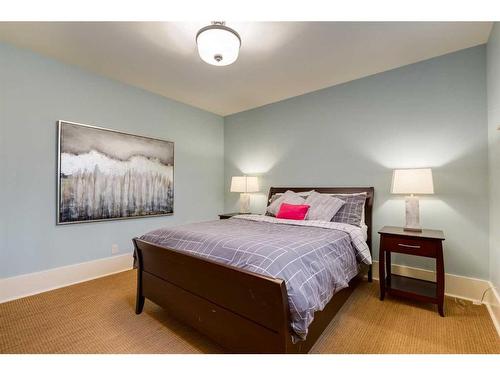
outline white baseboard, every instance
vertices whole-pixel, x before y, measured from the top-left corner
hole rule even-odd
[[[448,296],[472,301],[477,303],[481,301],[484,292],[494,286],[487,280],[473,278],[445,273],[445,294]],[[393,273],[398,275],[411,277],[424,280],[435,281],[435,271],[394,264],[391,267]],[[484,302],[490,314],[492,320],[499,335],[500,335],[500,300],[495,290],[491,289],[485,296]],[[378,261],[373,261],[373,278],[377,280],[379,279]]]
[[[1,279],[0,280],[0,303],[40,293],[97,278],[131,269],[133,260],[132,253],[129,253],[77,264],[60,267],[43,271]]]
[[[500,336],[500,298],[496,290],[490,281],[490,286],[491,290],[488,291],[485,296],[485,300],[487,308],[490,314],[491,318],[499,336]]]

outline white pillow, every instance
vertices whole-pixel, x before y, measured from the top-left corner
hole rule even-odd
[[[271,203],[267,208],[267,212],[274,216],[276,216],[279,210],[282,203],[293,204],[297,205],[299,204],[303,204],[305,203],[305,199],[303,198],[298,194],[292,191],[288,190],[278,198]]]
[[[310,206],[307,216],[306,220],[319,220],[329,222],[345,203],[345,201],[335,197],[329,195],[313,192],[306,198],[305,204]]]

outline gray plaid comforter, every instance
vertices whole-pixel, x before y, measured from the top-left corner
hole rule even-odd
[[[158,229],[143,235],[141,239],[163,247],[167,247],[271,277],[285,280],[288,295],[292,321],[292,328],[298,339],[305,339],[309,325],[313,320],[315,311],[321,311],[336,292],[348,286],[348,282],[358,273],[358,261],[371,264],[370,253],[359,228],[350,225],[329,222],[309,221],[298,222],[259,215],[240,215],[227,220],[219,220]]]

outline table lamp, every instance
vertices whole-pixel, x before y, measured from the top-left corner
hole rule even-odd
[[[232,192],[240,192],[240,213],[250,213],[250,194],[247,193],[258,192],[258,184],[257,177],[245,176],[234,176],[232,178],[230,190]]]
[[[432,171],[430,168],[422,168],[420,169],[395,169],[393,172],[391,191],[392,194],[411,194],[407,196],[405,201],[406,205],[406,225],[404,229],[406,231],[422,232],[419,221],[419,199],[414,194],[434,194]]]

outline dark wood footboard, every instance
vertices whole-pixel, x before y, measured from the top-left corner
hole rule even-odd
[[[208,336],[223,347],[233,352],[244,353],[285,353],[291,339],[288,322],[289,307],[284,281],[267,277],[197,257],[190,256],[176,250],[166,249],[138,239],[134,239],[138,266],[137,298],[136,313],[141,314],[145,297],[166,309],[175,316]]]

